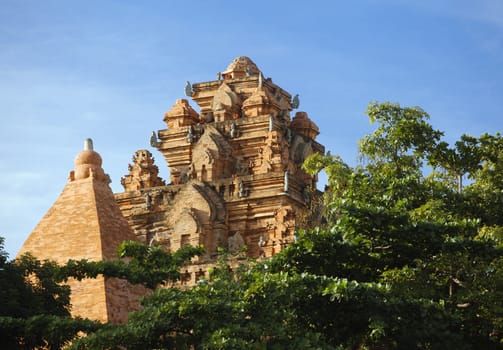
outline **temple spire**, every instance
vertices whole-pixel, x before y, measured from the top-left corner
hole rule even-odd
[[[86,138],[84,141],[84,150],[88,150],[93,151],[93,142],[91,138]]]

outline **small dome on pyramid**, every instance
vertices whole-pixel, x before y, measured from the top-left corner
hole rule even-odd
[[[98,167],[102,167],[102,158],[98,153],[93,150],[93,144],[92,139],[87,138],[84,142],[84,150],[79,153],[74,160],[75,166],[84,165],[84,164],[93,165]]]
[[[70,181],[86,179],[90,177],[103,182],[109,183],[110,180],[107,174],[105,174],[102,168],[102,159],[100,155],[93,150],[93,144],[92,140],[88,138],[84,143],[84,150],[79,153],[74,160],[75,168],[70,174]]]

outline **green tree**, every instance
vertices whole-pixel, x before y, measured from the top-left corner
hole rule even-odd
[[[3,349],[30,349],[39,348],[59,349],[68,344],[78,336],[80,332],[90,334],[99,329],[110,327],[95,321],[70,317],[70,287],[60,283],[71,277],[79,279],[95,277],[100,274],[110,277],[124,278],[136,283],[152,288],[162,284],[176,281],[180,276],[180,266],[196,255],[202,252],[202,248],[187,247],[173,254],[168,253],[157,247],[148,247],[136,242],[124,242],[119,249],[121,260],[94,262],[84,260],[78,261],[70,261],[62,267],[51,261],[40,261],[28,254],[10,262],[3,248],[4,239],[0,237],[0,307],[0,335]]]
[[[131,314],[129,323],[102,329],[73,343],[75,349],[90,349],[103,348],[118,349],[122,346],[132,349],[251,349],[305,349],[309,348],[330,349],[330,344],[325,341],[322,334],[306,326],[292,305],[302,305],[304,298],[309,296],[311,287],[316,287],[317,295],[321,297],[325,282],[320,282],[316,276],[291,275],[287,273],[268,273],[266,264],[253,267],[244,265],[232,273],[225,257],[212,272],[209,280],[201,280],[196,286],[187,289],[169,288],[158,288],[152,296],[144,299],[142,310]]]
[[[309,239],[306,247],[296,247],[297,252],[289,251],[282,265],[295,263],[297,269],[331,270],[332,276],[344,276],[361,281],[378,281],[390,286],[400,297],[429,300],[441,306],[452,318],[460,321],[458,333],[463,335],[465,344],[473,348],[497,348],[502,346],[501,252],[502,214],[502,165],[503,143],[500,135],[483,135],[479,138],[463,135],[452,150],[441,139],[442,134],[427,124],[428,115],[418,108],[405,108],[389,103],[378,104],[372,103],[367,112],[371,120],[378,123],[377,130],[360,141],[361,157],[365,162],[338,178],[330,181],[335,183],[344,182],[344,190],[330,200],[327,209],[333,219],[322,235],[326,242],[319,249],[327,245],[333,245],[332,258],[325,260],[326,254],[318,254],[310,245],[320,237]],[[307,170],[316,173],[328,158],[316,163],[306,163]],[[435,165],[433,172],[427,176],[423,175],[425,164]],[[459,178],[466,175],[472,182],[463,189]],[[449,176],[438,176],[439,171]],[[342,168],[338,160],[335,166]]]
[[[80,331],[89,332],[98,329],[98,323],[93,321],[71,318],[69,310],[70,306],[69,301],[70,291],[67,286],[59,284],[54,277],[58,270],[58,266],[54,263],[49,261],[41,262],[28,255],[24,255],[19,260],[8,261],[8,257],[3,248],[4,238],[0,237],[0,337],[3,349],[33,349],[37,347],[47,347],[53,349],[59,349],[76,335]]]
[[[101,274],[107,277],[114,277],[128,280],[131,284],[141,284],[150,289],[154,289],[160,286],[165,286],[172,282],[178,281],[181,277],[180,268],[194,257],[200,255],[204,252],[204,247],[199,247],[187,246],[180,249],[173,253],[169,253],[159,246],[148,246],[142,243],[134,241],[125,241],[119,246],[118,255],[121,259],[100,261],[96,262],[84,259],[80,260],[70,260],[63,266],[59,267],[54,277],[57,281],[65,281],[70,277],[80,280],[86,278],[94,278]]]

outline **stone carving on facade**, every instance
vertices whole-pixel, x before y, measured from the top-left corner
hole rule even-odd
[[[238,132],[237,127],[235,123],[236,122],[232,122],[230,127],[230,131],[229,132],[230,138],[234,138],[238,137]]]
[[[122,178],[121,179],[121,183],[125,190],[126,191],[134,191],[146,188],[161,186],[165,186],[166,184],[163,179],[158,176],[159,169],[154,163],[155,160],[151,153],[147,150],[137,150],[132,158],[133,164],[128,165],[129,174]]]
[[[203,113],[205,114],[200,117],[200,122],[201,124],[210,123],[214,121],[214,115],[213,111],[208,111],[210,112]]]
[[[207,149],[204,152],[203,160],[203,164],[212,164],[214,161],[214,157],[211,150]]]
[[[186,138],[188,143],[192,143],[195,142],[194,128],[191,126],[189,126],[187,132]]]
[[[145,196],[145,206],[147,210],[151,210],[152,206],[152,200],[150,194],[147,193]]]
[[[271,171],[272,171],[272,167],[271,163],[272,155],[271,148],[266,146],[267,147],[261,148],[258,150],[258,154],[256,166],[256,173],[267,173]]]
[[[284,107],[286,106],[282,106],[282,107],[280,110],[277,114],[277,119],[284,125],[288,126],[290,123],[290,116],[289,109],[290,111],[290,106]]]
[[[293,228],[295,228],[295,213],[292,208],[284,207],[279,209],[275,211],[276,227],[276,237],[283,239],[293,234]]]
[[[164,237],[160,237],[161,241],[164,238],[169,237],[169,244],[174,251],[187,245],[193,245],[197,246],[200,242],[201,226],[200,220],[198,218],[194,213],[192,208],[184,207],[179,204],[176,206],[171,206],[170,210],[173,216],[166,219],[166,226],[168,234]]]
[[[234,172],[237,175],[241,176],[248,175],[250,170],[248,162],[242,157],[237,157],[235,161]]]
[[[188,179],[191,180],[196,179],[197,177],[197,175],[194,164],[192,162],[189,166],[187,173]]]
[[[258,151],[256,173],[267,173],[273,171],[282,171],[289,164],[289,147],[285,138],[280,135],[276,130],[268,133],[267,137],[264,144]]]
[[[185,170],[180,172],[179,180],[179,184],[184,184],[188,182],[190,180],[188,171],[190,170],[186,169]]]
[[[241,181],[239,182],[238,191],[238,197],[241,198],[246,197],[248,194],[248,192],[243,181]]]
[[[201,181],[213,181],[222,177],[230,176],[232,161],[231,155],[232,151],[231,147],[225,137],[215,128],[210,125],[206,125],[206,132],[202,135],[197,144],[193,145],[191,160],[195,170],[196,170],[196,178],[201,179]]]
[[[286,139],[289,145],[292,141],[292,137],[293,138],[292,132],[290,128],[286,128],[285,135]]]
[[[245,243],[245,242],[238,230],[234,235],[229,237],[228,240],[228,250],[234,253],[237,252],[244,247]]]
[[[149,246],[162,246],[166,251],[170,252],[171,250],[171,237],[169,234],[165,233],[163,234],[159,232],[154,233],[151,237],[147,237]]]
[[[266,242],[263,236],[261,235],[260,235],[258,243],[258,246],[261,248],[265,246],[266,244]]]

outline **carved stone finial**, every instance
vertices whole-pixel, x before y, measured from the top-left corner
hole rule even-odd
[[[232,236],[228,238],[228,247],[231,252],[236,252],[245,245],[245,242],[239,231]]]
[[[147,193],[145,196],[145,205],[146,209],[150,211],[152,208],[152,199],[150,195],[150,194]]]
[[[286,139],[289,145],[292,141],[292,137],[293,138],[292,132],[290,128],[287,128],[285,132]]]
[[[233,138],[237,137],[238,136],[237,127],[235,123],[233,121],[230,128],[230,137]]]
[[[194,134],[193,127],[191,126],[189,126],[186,138],[188,143],[193,143],[194,141]]]
[[[133,156],[133,164],[128,166],[129,170],[129,174],[122,178],[121,182],[126,192],[131,191],[136,191],[142,189],[166,185],[163,179],[158,176],[159,169],[154,163],[154,158],[148,150],[137,150]]]
[[[299,94],[297,94],[293,97],[292,104],[292,108],[294,109],[298,109],[300,104]]]
[[[70,175],[70,181],[85,179],[91,177],[105,183],[110,183],[110,179],[108,175],[105,174],[101,166],[102,164],[102,158],[97,152],[93,150],[93,145],[92,140],[89,138],[84,140],[84,150],[79,153],[76,157],[74,162],[75,166],[74,171]]]
[[[185,95],[189,97],[191,97],[193,95],[193,91],[191,83],[188,81],[187,80],[185,87]]]
[[[159,144],[158,140],[157,135],[154,130],[153,132],[152,130],[152,134],[150,138],[150,143],[151,147],[157,148]]]
[[[84,140],[84,150],[88,150],[93,151],[93,142],[91,138],[88,138]]]
[[[238,191],[238,197],[243,198],[241,197],[246,197],[246,191],[244,185],[245,184],[241,181],[239,184]]]

